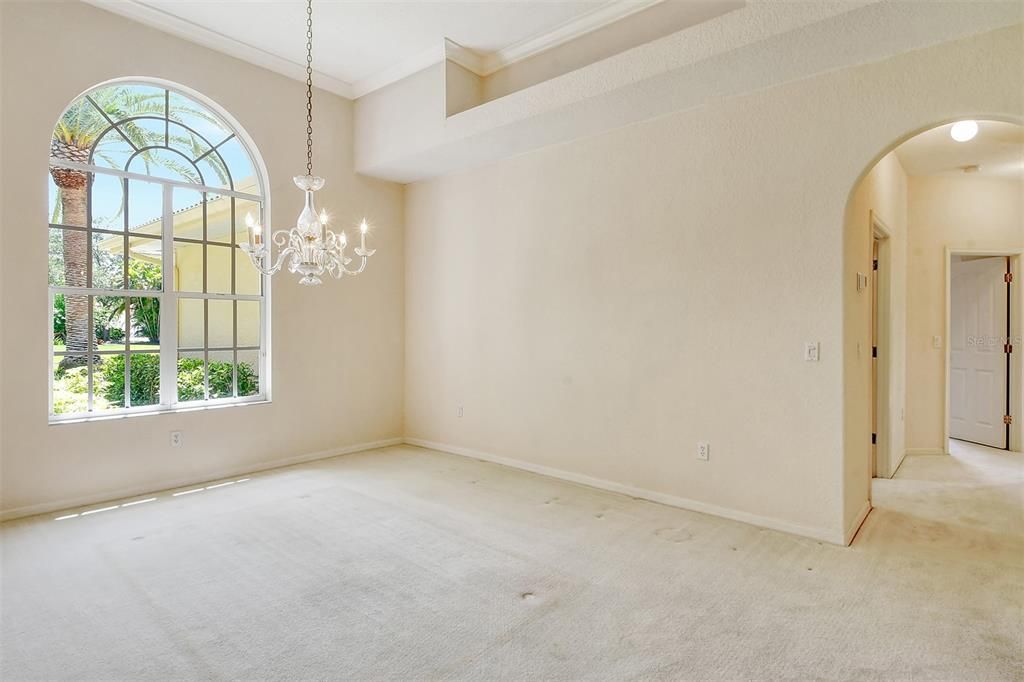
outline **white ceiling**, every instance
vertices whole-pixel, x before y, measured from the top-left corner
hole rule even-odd
[[[456,2],[431,0],[379,1],[314,0],[314,66],[319,77],[317,85],[346,96],[359,96],[436,63],[443,58],[443,38],[448,38],[465,47],[485,55],[527,42],[549,47],[649,6],[656,0],[485,0]],[[302,0],[87,0],[93,4],[198,43],[294,77],[304,77],[306,3]]]
[[[896,148],[896,153],[906,173],[911,176],[926,175],[961,175],[964,166],[979,165],[978,175],[994,177],[1011,177],[1024,178],[1024,127],[1011,123],[996,121],[979,121],[979,132],[975,138],[967,142],[955,142],[950,135],[951,124],[932,129],[913,137]]]

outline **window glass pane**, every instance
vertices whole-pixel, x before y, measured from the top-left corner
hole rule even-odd
[[[203,106],[184,95],[171,91],[168,98],[170,104],[169,117],[173,120],[184,124],[200,133],[215,145],[227,138],[231,133],[227,126],[221,122],[219,118]]]
[[[130,309],[130,318],[128,328],[130,332],[130,342],[133,350],[141,350],[146,346],[158,345],[160,337],[160,299],[156,297],[133,297],[129,299]]]
[[[202,349],[205,344],[205,310],[204,299],[178,299],[178,318],[177,322],[178,344],[179,349]]]
[[[264,217],[262,214],[261,203],[243,199],[235,199],[236,208],[235,213],[235,243],[239,244],[248,243],[248,232],[246,224],[246,216],[251,215],[256,222],[265,225]]]
[[[127,168],[128,171],[151,176],[193,183],[201,185],[201,177],[199,171],[189,158],[176,151],[162,148],[156,148],[147,150],[134,157]]]
[[[48,249],[49,267],[49,284],[56,286],[66,286],[87,287],[87,267],[88,233],[83,230],[68,230],[57,228],[51,228],[49,232],[49,245]]]
[[[160,400],[160,361],[158,353],[131,353],[129,357],[130,406],[135,407],[159,404]]]
[[[84,364],[87,358],[91,335],[89,327],[89,318],[90,296],[66,296],[62,294],[55,294],[53,301],[53,324],[54,350],[58,352],[68,351],[69,357],[65,359],[65,364]]]
[[[115,289],[124,288],[124,260],[123,256],[124,244],[124,237],[123,233],[119,235],[104,233],[92,233],[92,288]]]
[[[105,126],[100,130],[106,130],[95,146],[92,159],[92,163],[97,166],[121,170],[125,169],[136,150],[122,134],[115,128],[110,128],[108,123],[104,120],[101,125]]]
[[[252,263],[248,255],[237,248],[235,250],[235,293],[242,295],[261,295],[262,276]]]
[[[232,177],[236,190],[252,194],[261,194],[250,157],[236,137],[229,140],[220,146],[218,150]]]
[[[130,117],[141,116],[150,116],[163,117],[165,113],[165,90],[157,86],[138,84],[119,83],[102,87],[90,92],[88,97],[115,122],[123,126],[127,125],[124,121]]]
[[[202,204],[203,194],[196,190],[174,187],[173,192],[173,232],[175,237],[203,240],[203,208]]]
[[[201,135],[187,128],[180,124],[172,122],[168,126],[170,138],[168,146],[184,155],[190,160],[194,161],[211,150],[211,145],[206,142]]]
[[[202,174],[203,184],[212,187],[232,188],[231,177],[227,168],[219,154],[215,151],[197,162],[198,170]]]
[[[88,367],[84,364],[62,362],[65,358],[60,355],[53,355],[53,414],[74,414],[87,412],[88,407]]]
[[[94,349],[101,351],[124,351],[126,342],[126,321],[125,306],[127,299],[119,296],[95,296],[93,300]]]
[[[211,193],[207,197],[207,239],[212,242],[231,243],[232,207],[232,198]]]
[[[227,300],[208,300],[208,307],[209,348],[232,348],[234,344],[234,318],[233,301]]]
[[[96,229],[113,230],[122,231],[125,226],[124,203],[124,183],[122,178],[97,172],[93,177],[90,199],[92,227]]]
[[[65,230],[58,228],[49,228],[49,235],[48,258],[49,256],[48,281],[49,285],[54,286],[63,286],[65,282],[64,237]]]
[[[233,385],[234,380],[233,373],[233,364],[234,360],[232,351],[210,351],[209,356],[209,391],[211,399],[230,397],[234,396]]]
[[[126,362],[124,354],[112,354],[110,355],[100,355],[95,358],[93,368],[93,412],[100,412],[124,408],[126,406],[125,395]]]
[[[175,287],[177,291],[202,293],[204,289],[204,248],[202,244],[175,241],[174,246],[174,272]]]
[[[259,378],[259,351],[237,351],[237,370],[238,397],[257,395],[260,393]]]
[[[237,301],[237,322],[238,334],[237,345],[241,347],[260,346],[260,301]]]
[[[159,239],[139,237],[132,237],[129,246],[129,256],[128,279],[129,288],[143,290],[162,290],[162,241]]]
[[[144,234],[159,235],[163,209],[162,186],[156,183],[146,182],[133,179],[127,181],[127,201],[128,227],[130,231]],[[139,172],[145,172],[144,168]]]
[[[226,246],[211,245],[207,245],[207,293],[232,293],[232,264],[231,260],[233,248]]]
[[[205,400],[205,365],[203,351],[189,351],[179,353],[177,367],[177,401],[183,401]]]
[[[161,112],[157,116],[137,118],[119,123],[119,127],[131,140],[137,149],[144,149],[154,146],[165,146],[166,138],[166,124],[163,116]]]

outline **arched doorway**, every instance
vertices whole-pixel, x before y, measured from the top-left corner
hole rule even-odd
[[[1011,351],[1024,319],[1024,299],[1007,279],[1019,272],[1024,243],[1024,130],[1019,121],[1003,117],[982,116],[942,122],[910,133],[891,145],[868,166],[851,192],[845,215],[844,314],[848,347],[844,378],[847,420],[846,495],[871,495],[871,477],[892,478],[906,456],[947,455],[951,420],[968,418],[989,424],[993,437],[985,445],[1021,450],[1022,365]],[[962,261],[996,274],[1007,298],[987,302],[989,310],[974,311],[973,328],[957,323],[957,302],[951,303],[951,283]],[[965,349],[991,362],[976,375],[994,379],[990,384],[980,378],[970,387],[960,364]],[[1007,313],[992,320],[994,308]]]

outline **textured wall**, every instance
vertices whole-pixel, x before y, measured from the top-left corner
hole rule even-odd
[[[912,451],[944,452],[945,379],[944,366],[946,359],[946,248],[986,250],[1024,249],[1024,184],[1019,180],[961,175],[957,176],[913,177],[909,180],[908,342],[907,447]],[[943,337],[942,349],[933,348],[932,336]],[[1024,312],[1020,293],[1015,298],[1018,312]]]
[[[850,436],[864,428],[857,411],[869,398],[844,387],[844,362],[865,330],[844,323],[844,293],[856,282],[844,276],[843,234],[847,202],[860,175],[906,134],[967,113],[1021,114],[1021,30],[1018,26],[740,97],[407,187],[406,436],[669,495],[764,523],[841,542],[866,501],[866,485],[844,486],[847,457],[865,457]],[[804,341],[821,342],[821,362],[802,360]],[[699,462],[693,454],[698,439],[712,442],[711,461]]]
[[[369,215],[378,227],[373,236],[378,252],[364,276],[309,290],[284,273],[273,281],[273,404],[53,426],[47,424],[46,182],[48,145],[52,127],[65,106],[86,89],[110,78],[146,75],[176,82],[208,96],[234,115],[253,138],[269,170],[273,226],[293,224],[303,199],[290,178],[304,169],[304,85],[80,3],[1,3],[2,8],[3,149],[2,218],[2,396],[2,507],[6,512],[106,498],[242,471],[312,453],[401,436],[403,337],[402,187],[354,175],[352,168],[352,103],[321,91],[316,94],[316,170],[329,181],[319,200],[341,222]],[[168,431],[184,430],[185,447],[170,450]],[[26,68],[25,55],[32,55],[32,68]]]
[[[884,247],[888,267],[884,274],[889,278],[887,302],[880,297],[880,318],[888,311],[889,327],[887,338],[879,337],[880,354],[879,363],[888,362],[890,379],[886,414],[879,412],[878,433],[883,444],[879,449],[878,476],[890,476],[901,463],[905,450],[905,391],[907,218],[907,177],[895,153],[890,152],[873,167],[858,185],[848,205],[845,226],[844,279],[845,284],[855,283],[858,272],[871,275],[874,220],[879,220],[890,233]],[[863,509],[863,501],[870,492],[871,478],[871,306],[873,292],[870,286],[859,293],[854,286],[844,286],[845,318],[848,344],[845,355],[845,386],[848,395],[863,396],[865,400],[851,401],[847,407],[846,459],[844,463],[845,517],[848,529]]]

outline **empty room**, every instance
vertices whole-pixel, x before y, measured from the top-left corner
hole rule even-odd
[[[0,677],[4,680],[1024,680],[1024,4],[1017,0],[419,0],[0,0]]]

